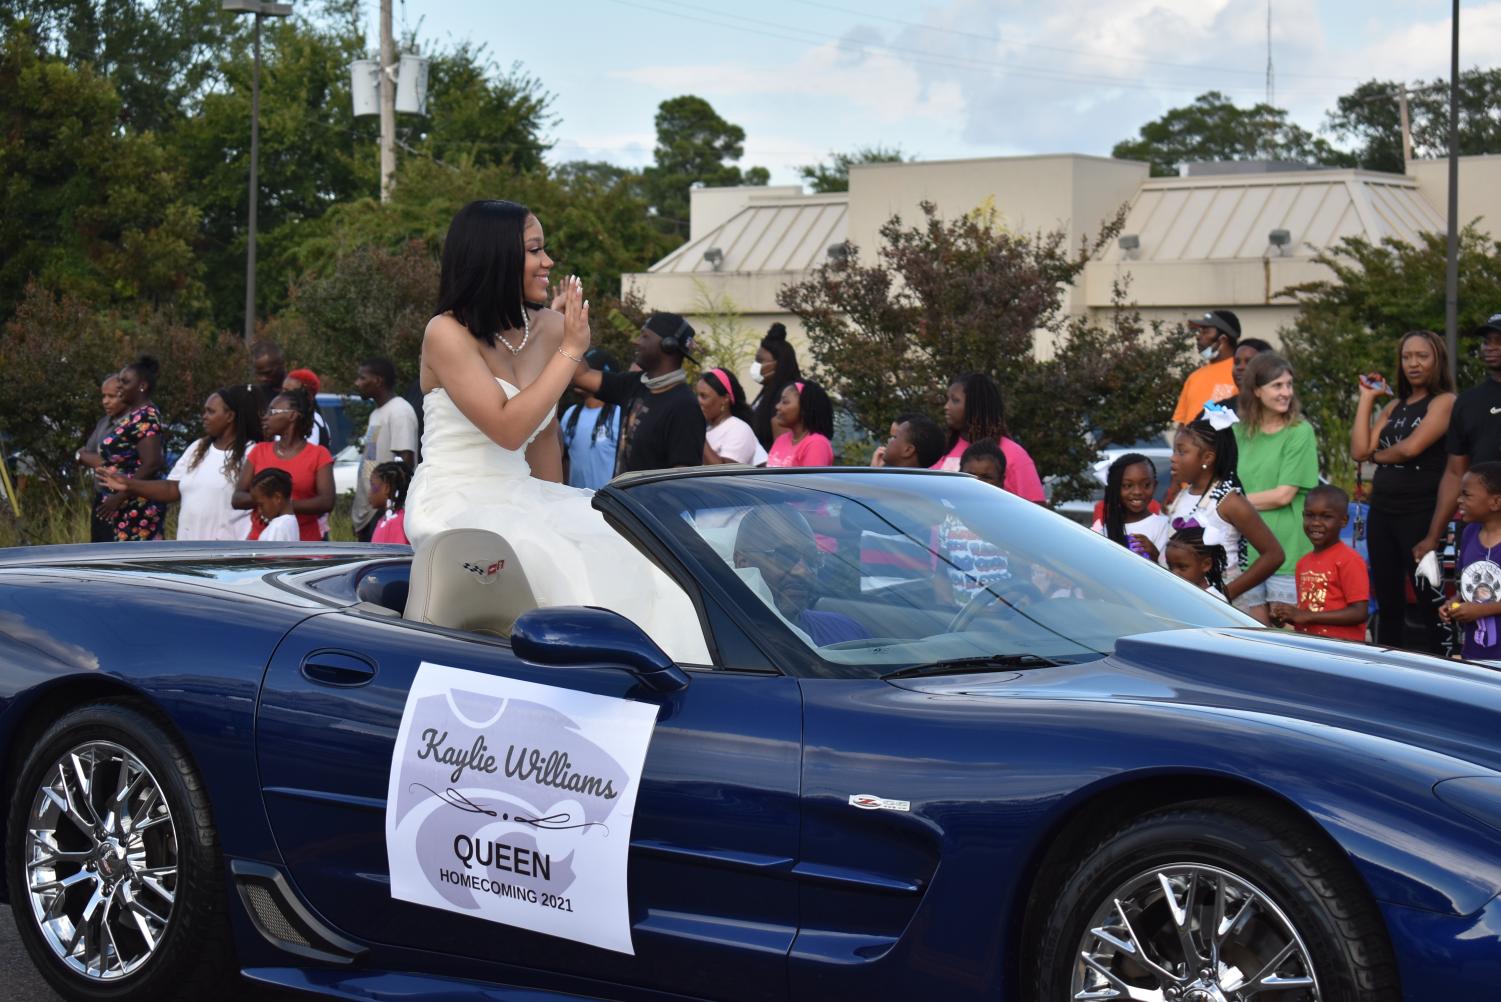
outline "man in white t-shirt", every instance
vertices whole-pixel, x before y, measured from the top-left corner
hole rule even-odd
[[[351,514],[357,537],[361,542],[369,542],[380,516],[369,504],[367,499],[370,473],[378,464],[395,460],[403,462],[409,470],[413,469],[418,446],[418,424],[415,409],[402,397],[395,394],[396,374],[393,363],[387,358],[370,358],[361,363],[355,383],[357,392],[375,403],[364,438],[362,457]]]

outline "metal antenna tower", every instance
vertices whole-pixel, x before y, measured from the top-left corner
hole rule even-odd
[[[1266,103],[1270,106],[1275,106],[1275,84],[1272,45],[1272,0],[1267,0],[1267,57],[1266,80]]]

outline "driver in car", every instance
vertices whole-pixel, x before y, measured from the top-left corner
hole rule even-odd
[[[868,639],[871,635],[860,623],[843,613],[812,609],[819,597],[818,575],[824,561],[811,527],[801,513],[793,509],[753,508],[742,519],[737,531],[733,554],[735,568],[759,570],[778,612],[786,619],[807,633],[815,645],[820,647],[852,640]]]

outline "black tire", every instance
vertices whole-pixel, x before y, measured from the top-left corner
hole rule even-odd
[[[1075,976],[1100,978],[1085,966],[1080,954],[1104,946],[1092,956],[1097,962],[1111,953],[1109,943],[1091,934],[1091,929],[1110,924],[1116,893],[1124,890],[1128,908],[1137,900],[1149,902],[1149,873],[1195,874],[1184,879],[1182,904],[1191,899],[1186,882],[1203,874],[1201,908],[1216,898],[1215,873],[1228,873],[1270,900],[1276,909],[1255,905],[1242,932],[1260,920],[1262,930],[1274,930],[1282,918],[1306,949],[1289,961],[1296,967],[1301,955],[1310,961],[1318,992],[1279,991],[1268,996],[1286,1002],[1316,997],[1322,1002],[1399,1002],[1396,968],[1386,931],[1372,899],[1346,859],[1329,850],[1320,834],[1289,813],[1251,800],[1215,799],[1177,805],[1132,820],[1093,844],[1060,889],[1033,946],[1035,961],[1029,998],[1038,1002],[1058,1002],[1075,997]],[[1159,904],[1134,912],[1133,931],[1163,968],[1179,975],[1175,962],[1188,948],[1173,950],[1182,937],[1151,935],[1156,918],[1173,916],[1164,894]],[[1112,958],[1117,976],[1156,977],[1123,950]],[[1219,899],[1236,903],[1237,884],[1219,885]],[[1130,887],[1144,888],[1141,899],[1131,898]],[[1191,918],[1185,924],[1202,935],[1206,923],[1196,927]],[[1271,931],[1263,939],[1276,943]],[[1249,943],[1240,955],[1253,952]]]
[[[140,711],[120,702],[103,702],[76,709],[53,723],[34,746],[17,776],[8,815],[5,873],[20,939],[40,973],[63,998],[93,1002],[120,1002],[210,998],[234,981],[235,973],[225,901],[222,860],[202,779],[181,744]],[[170,824],[158,824],[150,834],[131,834],[131,840],[154,840],[153,852],[174,851],[173,901],[153,897],[129,876],[119,877],[121,862],[59,863],[55,875],[72,866],[102,874],[108,870],[121,888],[120,898],[138,898],[166,919],[149,950],[143,936],[134,949],[138,965],[127,973],[123,962],[110,980],[76,970],[65,961],[43,931],[28,888],[28,830],[35,804],[44,784],[51,788],[56,766],[72,749],[107,746],[123,748],[147,770],[170,814]],[[87,849],[93,837],[74,833],[79,828],[65,816],[57,822],[55,844]],[[162,810],[142,807],[143,815],[132,819],[132,827]],[[105,783],[110,766],[107,761],[92,773]],[[91,877],[79,887],[88,895]],[[118,940],[131,933],[127,925]],[[125,884],[138,889],[126,894]]]

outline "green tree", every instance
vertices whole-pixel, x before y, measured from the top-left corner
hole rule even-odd
[[[858,148],[848,153],[831,152],[827,162],[799,166],[798,171],[805,184],[815,193],[840,192],[849,190],[849,170],[854,165],[877,163],[898,163],[914,159],[903,154],[900,147],[887,148],[878,145]]]
[[[1087,496],[1093,485],[1089,468],[1102,441],[1132,442],[1165,426],[1186,368],[1186,350],[1179,340],[1161,337],[1125,305],[1125,290],[1117,290],[1116,307],[1105,326],[1064,313],[1064,296],[1094,252],[1118,234],[1124,213],[1105,225],[1098,237],[1071,252],[1063,231],[1025,235],[1002,227],[990,206],[954,220],[939,219],[935,205],[923,204],[924,222],[911,228],[894,216],[881,228],[882,244],[872,265],[862,263],[858,247],[820,267],[809,279],[783,288],[777,301],[803,321],[818,373],[866,432],[880,432],[903,410],[939,414],[948,380],[971,370],[991,373],[1003,390],[1010,433],[1030,451],[1042,474],[1058,476],[1055,497]],[[1040,333],[1057,339],[1051,358],[1041,359],[1034,350]]]
[[[392,359],[402,382],[416,375],[422,336],[438,299],[439,259],[423,240],[411,240],[393,249],[378,245],[351,245],[335,255],[325,268],[302,275],[291,285],[286,306],[264,324],[264,335],[280,344],[290,361],[318,372],[324,389],[351,393],[359,361],[379,355]]]
[[[1337,106],[1327,117],[1326,130],[1340,139],[1356,145],[1355,156],[1360,167],[1397,173],[1405,172],[1398,95],[1404,84],[1382,80],[1369,80],[1338,99]],[[1462,156],[1501,153],[1501,69],[1473,69],[1460,73],[1459,144]],[[1409,101],[1409,119],[1415,158],[1441,158],[1448,154],[1448,80],[1444,78],[1414,85]]]
[[[88,254],[90,265],[115,257],[139,268],[114,295],[128,298],[134,285],[171,279],[180,305],[194,293],[196,306],[223,326],[238,327],[243,306],[252,61],[247,20],[222,11],[219,0],[130,0],[0,0],[0,29],[8,45],[38,53],[42,63],[61,65],[82,79],[115,83],[119,92],[111,109],[91,109],[83,124],[111,135],[81,151],[82,166],[136,145],[162,150],[163,176],[193,179],[163,192],[141,171],[83,182],[89,171],[47,167],[50,175],[74,180],[57,184],[63,204],[45,204],[54,220],[87,213],[117,213],[120,205],[151,202],[173,223],[173,242],[150,248],[135,236],[132,243],[103,223],[90,223],[101,251]],[[263,22],[257,299],[262,316],[278,310],[299,273],[305,225],[335,205],[377,193],[377,122],[352,117],[348,63],[367,54],[359,0],[312,0],[298,3],[294,17]],[[481,48],[464,43],[430,51],[429,115],[398,117],[402,155],[537,170],[543,166],[551,97],[518,67],[502,73],[487,61]],[[28,275],[61,289],[48,275],[63,270],[54,260],[71,248],[48,247],[49,226],[31,226],[28,244],[0,259],[0,316],[13,305]],[[2,114],[37,121],[42,128],[72,119],[52,83],[18,92],[7,87]],[[67,164],[76,142],[74,132],[62,128],[23,154],[30,160]],[[193,269],[189,275],[177,274],[184,259]],[[22,217],[8,212],[0,227]]]
[[[1288,120],[1286,110],[1261,103],[1242,109],[1217,90],[1200,95],[1188,106],[1171,109],[1161,117],[1142,126],[1137,138],[1118,142],[1112,150],[1112,157],[1149,162],[1153,176],[1175,176],[1180,165],[1188,162],[1238,160],[1286,160],[1333,166],[1354,166],[1354,157]]]
[[[688,233],[689,190],[697,182],[709,187],[748,184],[765,185],[769,179],[769,172],[757,166],[744,171],[733,162],[743,157],[745,133],[742,127],[725,121],[704,98],[686,95],[662,101],[655,118],[656,140],[653,164],[643,171],[646,191],[657,215],[683,237]]]
[[[342,24],[289,19],[268,20],[263,26],[259,170],[257,305],[263,316],[283,303],[293,272],[289,255],[303,223],[321,216],[332,204],[378,190],[375,123],[353,119],[348,64],[365,53],[360,32]],[[237,327],[242,316],[247,229],[252,57],[242,44],[221,55],[219,83],[202,96],[195,109],[168,138],[187,174],[195,180],[190,193],[203,218],[199,245],[213,302],[213,318],[220,326]]]
[[[76,70],[89,65],[95,74],[111,80],[120,99],[120,122],[134,131],[166,132],[182,119],[216,76],[222,51],[243,42],[248,30],[247,20],[222,11],[221,0],[162,0],[149,4],[128,0],[3,0],[0,4],[0,29],[26,33],[41,53],[63,60]]]
[[[568,164],[551,171],[518,172],[507,164],[478,165],[468,162],[450,164],[414,157],[400,164],[391,202],[383,204],[371,196],[338,204],[321,219],[302,229],[295,251],[299,267],[317,273],[340,254],[367,244],[395,251],[409,240],[422,240],[436,258],[451,218],[467,201],[500,196],[529,206],[543,223],[550,254],[559,262],[560,274],[578,274],[592,294],[619,290],[622,272],[642,270],[672,249],[676,241],[653,226],[639,190],[639,175],[602,170],[592,165]]]
[[[1321,465],[1332,479],[1350,485],[1355,474],[1347,446],[1358,395],[1357,375],[1378,370],[1395,386],[1397,344],[1407,331],[1422,329],[1444,332],[1446,241],[1443,234],[1426,234],[1417,246],[1390,238],[1377,244],[1362,238],[1348,238],[1317,260],[1331,269],[1332,278],[1287,289],[1300,303],[1300,312],[1292,327],[1281,332],[1287,356],[1295,368],[1297,393],[1318,432]],[[1501,300],[1501,244],[1470,226],[1462,231],[1460,245],[1459,330],[1464,331],[1483,322]],[[1484,376],[1480,366],[1462,347],[1459,360],[1460,387],[1471,385]]]
[[[0,306],[0,318],[12,314],[29,279],[34,276],[50,289],[72,292],[100,306],[129,301],[192,303],[201,297],[201,264],[194,252],[199,222],[196,209],[184,201],[180,168],[154,134],[122,131],[119,127],[120,102],[110,82],[85,65],[76,70],[60,59],[37,54],[24,32],[12,32],[0,44],[0,156]]]
[[[507,162],[522,170],[540,169],[550,145],[543,133],[555,120],[550,110],[552,96],[517,63],[503,74],[485,57],[484,48],[464,41],[447,50],[429,51],[429,86],[426,116],[398,115],[398,134],[408,149],[447,160],[461,159],[481,165]]]

